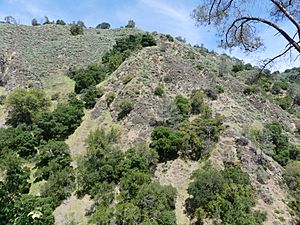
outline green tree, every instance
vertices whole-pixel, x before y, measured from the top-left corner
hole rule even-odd
[[[66,25],[66,23],[62,20],[58,19],[56,22],[56,25]]]
[[[7,97],[6,102],[6,108],[8,111],[8,118],[7,123],[15,127],[20,124],[24,123],[28,125],[32,124],[35,115],[40,112],[47,110],[50,105],[50,100],[46,95],[43,90],[34,88],[29,89],[16,89]]]
[[[135,22],[133,20],[129,20],[127,26],[126,24],[125,28],[135,28]]]
[[[106,22],[103,22],[99,24],[96,26],[96,29],[110,29],[111,25],[110,24]]]
[[[75,36],[79,35],[83,35],[83,32],[84,30],[82,26],[78,24],[72,24],[70,28],[71,35]]]

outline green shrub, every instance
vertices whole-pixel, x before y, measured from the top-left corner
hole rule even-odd
[[[245,95],[250,95],[256,92],[255,88],[252,86],[247,85],[244,89],[243,92]]]
[[[162,96],[164,93],[164,87],[162,85],[158,85],[158,87],[157,85],[154,91],[154,94],[158,96]]]
[[[99,24],[96,26],[96,29],[110,29],[111,25],[110,24],[106,22],[103,22]]]
[[[62,170],[67,167],[70,167],[70,164],[72,160],[70,154],[69,148],[67,144],[66,143],[62,141],[58,141],[50,140],[50,141],[38,147],[38,155],[36,161],[36,166],[37,170],[35,173],[35,181],[46,180],[48,180],[49,176],[52,174]]]
[[[175,99],[175,103],[179,110],[182,116],[187,117],[191,110],[191,104],[189,100],[190,99],[188,99],[181,95],[177,95]]]
[[[291,107],[293,103],[293,99],[288,96],[284,96],[286,97],[280,97],[275,99],[275,103],[279,105],[282,109],[287,110]]]
[[[124,85],[128,84],[133,78],[133,76],[131,75],[129,75],[125,77],[122,81]]]
[[[193,90],[192,93],[191,98],[190,102],[191,100],[191,111],[193,114],[197,114],[201,113],[202,110],[201,110],[204,103],[204,97],[205,97],[204,93],[200,90]]]
[[[77,24],[72,24],[70,28],[71,35],[75,36],[79,35],[83,35],[83,27],[81,25]]]
[[[201,71],[202,70],[205,68],[204,65],[200,64],[198,64],[194,67],[197,69]]]
[[[154,35],[149,34],[151,33],[145,33],[147,34],[143,34],[141,39],[141,43],[142,47],[146,47],[155,46],[157,45],[156,41],[153,36]]]
[[[168,41],[173,42],[174,42],[174,38],[169,34],[167,34],[166,37]]]
[[[239,72],[244,70],[244,65],[242,64],[237,64],[233,65],[232,71],[235,73]]]
[[[82,101],[75,99],[77,98],[73,96],[69,97],[68,104],[59,105],[53,112],[43,112],[38,114],[34,122],[35,131],[42,139],[47,140],[53,139],[60,140],[65,140],[68,136],[74,132],[77,127],[81,124],[82,118],[84,114],[83,110],[84,104]]]
[[[164,161],[174,159],[178,157],[179,150],[182,148],[184,142],[184,138],[183,133],[176,131],[174,131],[167,127],[161,126],[154,129],[151,135],[152,141],[150,147],[154,149],[158,152],[161,161]]]
[[[188,199],[188,211],[197,218],[198,223],[202,223],[205,218],[221,219],[222,224],[229,224],[233,225],[248,224],[255,225],[262,224],[266,218],[265,214],[255,211],[250,210],[255,204],[255,192],[251,184],[250,179],[248,174],[244,172],[238,167],[229,166],[223,171],[219,171],[211,167],[196,171],[192,177],[193,181],[188,188],[188,192],[192,197]]]
[[[90,109],[94,107],[96,103],[98,98],[99,98],[103,95],[103,91],[102,90],[95,87],[96,86],[92,86],[87,89],[85,89],[83,94],[82,98],[81,98],[85,105],[85,108]]]
[[[115,97],[115,93],[113,92],[109,92],[106,96],[106,102],[108,106],[108,108],[113,101],[114,101]]]
[[[15,127],[20,124],[25,123],[28,125],[32,123],[36,114],[42,111],[47,110],[50,105],[50,99],[48,98],[43,90],[34,88],[30,89],[19,89],[14,90],[6,99],[6,107],[8,111],[8,116],[7,123]]]
[[[219,85],[218,86],[217,84],[216,89],[218,92],[219,93],[224,93],[224,89],[223,86]]]
[[[124,101],[123,99],[119,106],[120,111],[118,115],[118,120],[120,120],[127,116],[133,109],[134,108],[134,104],[128,99],[125,99]]]

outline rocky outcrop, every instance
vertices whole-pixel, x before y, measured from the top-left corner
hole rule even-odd
[[[39,77],[35,74],[28,68],[26,67],[24,62],[17,53],[6,49],[1,48],[3,49],[0,49],[0,85],[4,87],[5,87],[6,92],[9,92],[16,88],[20,87],[24,88],[33,87],[41,88],[42,87],[42,83]]]

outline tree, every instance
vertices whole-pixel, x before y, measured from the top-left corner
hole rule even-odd
[[[263,46],[262,38],[258,34],[260,28],[266,26],[270,27],[288,42],[282,52],[270,59],[267,59],[264,63],[263,69],[270,63],[286,54],[292,50],[296,50],[300,55],[300,24],[299,20],[300,14],[300,2],[297,0],[276,0],[254,1],[224,0],[202,0],[198,7],[192,11],[192,16],[196,21],[198,25],[209,25],[213,24],[218,30],[218,32],[223,38],[221,41],[221,45],[226,48],[240,47],[242,49],[248,52],[252,52]],[[259,6],[259,4],[263,4],[266,9],[265,13],[270,15],[261,16],[257,16],[257,11],[250,9],[254,9],[249,4],[252,6]],[[280,22],[287,21],[293,25],[293,30],[289,31],[281,26]]]
[[[125,28],[135,28],[135,22],[133,20],[129,20],[127,26],[126,24]]]
[[[30,124],[33,122],[33,117],[39,112],[46,110],[50,105],[50,100],[46,95],[43,90],[34,88],[30,89],[17,89],[12,92],[7,98],[6,103],[6,107],[8,111],[8,118],[7,123],[15,127],[21,123]]]
[[[97,29],[110,29],[111,25],[110,24],[106,22],[102,22],[102,23],[97,25],[96,28]]]
[[[70,31],[73,36],[79,35],[83,35],[83,28],[82,26],[77,24],[73,24],[72,26],[71,24]]]
[[[37,20],[38,19],[33,18],[31,22],[32,26],[36,26],[40,25]]]
[[[6,23],[13,24],[17,24],[17,23],[14,17],[10,16],[6,16],[4,19]]]
[[[56,25],[66,25],[66,23],[62,20],[58,19],[56,22]]]

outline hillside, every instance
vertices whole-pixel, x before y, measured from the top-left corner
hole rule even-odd
[[[284,174],[286,169],[292,162],[300,159],[299,117],[299,106],[289,90],[299,91],[299,83],[291,79],[287,81],[288,87],[273,92],[275,84],[282,76],[287,79],[289,71],[273,79],[267,74],[253,83],[248,82],[258,74],[255,68],[233,70],[236,66],[245,65],[240,61],[225,55],[219,55],[202,48],[190,46],[161,34],[153,34],[157,43],[131,49],[124,59],[96,86],[103,94],[98,96],[95,106],[85,108],[82,119],[64,139],[70,150],[70,170],[75,171],[76,189],[67,190],[69,184],[58,179],[69,194],[61,198],[53,213],[56,225],[73,224],[87,224],[88,219],[91,224],[110,224],[119,218],[125,219],[115,224],[138,224],[143,217],[143,224],[194,224],[202,220],[203,224],[223,224],[222,219],[228,221],[232,218],[245,219],[233,224],[297,224],[298,216],[296,207],[292,208],[290,204],[297,196],[290,191]],[[66,75],[69,68],[84,68],[94,62],[100,62],[105,53],[111,49],[119,49],[115,45],[117,39],[144,32],[133,29],[102,30],[86,29],[84,35],[70,36],[68,27],[51,25],[37,27],[19,26],[0,24],[0,38],[5,41],[0,42],[1,57],[9,61],[2,67],[15,69],[2,69],[1,80],[2,88],[11,91],[17,87],[42,87],[52,99],[51,111],[66,99],[66,93],[75,91],[79,81],[77,76],[86,75],[80,71],[72,77]],[[197,176],[204,176],[204,171],[225,171],[212,173],[207,177],[218,187],[218,180],[224,179],[225,194],[219,193],[215,200],[208,203],[209,207],[188,208],[188,203],[193,201],[191,184],[197,181]],[[30,193],[38,198],[44,187],[48,190],[52,188],[61,194],[60,188],[47,186],[51,178],[36,182],[31,180]],[[35,160],[40,158],[39,153],[31,159],[24,162],[32,167],[31,178],[38,169]],[[173,205],[169,207],[162,199],[170,202],[173,191],[177,192]],[[165,132],[171,132],[163,139],[155,139],[155,130],[158,136]],[[183,135],[182,144],[170,138]],[[164,217],[149,206],[152,204],[164,213]],[[117,165],[114,169],[123,171],[116,174],[107,167]],[[290,101],[288,107],[284,109],[281,99]],[[125,160],[119,165],[117,160],[123,153]],[[87,93],[83,91],[77,93],[77,98],[82,98]],[[283,153],[278,152],[279,144],[283,145],[280,150],[293,149]],[[141,161],[150,168],[144,169],[139,168]],[[158,163],[153,155],[154,149],[159,156]],[[32,127],[41,125],[42,116]],[[106,155],[103,161],[114,162],[110,165],[99,160]],[[282,143],[277,144],[276,139],[283,139],[286,145]],[[154,200],[155,191],[159,192],[159,198]],[[22,82],[17,81],[14,74],[18,74]],[[259,222],[261,216],[265,215],[265,222]],[[176,220],[171,223],[172,213],[176,216]],[[89,174],[95,172],[95,178],[90,179]],[[4,120],[4,105],[0,114]],[[156,190],[156,180],[162,185]],[[150,220],[159,214],[157,222]],[[170,155],[161,153],[166,148]],[[98,66],[99,73],[106,69]],[[247,206],[242,200],[252,202]],[[111,58],[117,54],[111,50]],[[132,157],[129,149],[135,149]],[[111,199],[109,204],[105,206],[107,199]],[[176,152],[171,148],[178,145]],[[137,182],[136,187],[128,185]],[[139,200],[148,194],[149,198]],[[121,153],[116,153],[114,149],[119,149]],[[232,212],[224,212],[232,207]],[[130,190],[137,194],[130,195]],[[240,205],[237,212],[235,205]],[[106,134],[100,133],[103,128]],[[145,181],[147,185],[138,183]],[[176,189],[168,189],[169,185]],[[52,123],[45,124],[52,127]],[[129,169],[124,171],[120,167]],[[34,208],[39,212],[43,210]],[[153,170],[151,163],[155,165]]]

